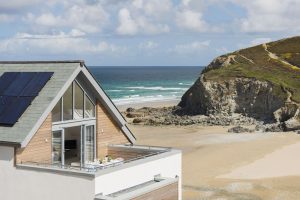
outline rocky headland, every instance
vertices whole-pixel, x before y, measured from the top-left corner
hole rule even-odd
[[[124,113],[126,117],[132,119],[132,123],[138,124],[157,125],[190,125],[194,124],[205,125],[220,125],[224,126],[233,125],[239,126],[244,125],[256,125],[256,130],[271,131],[288,131],[300,129],[300,64],[300,36],[286,39],[256,46],[236,51],[219,57],[213,60],[202,72],[199,77],[183,96],[177,107],[154,108],[128,109]]]

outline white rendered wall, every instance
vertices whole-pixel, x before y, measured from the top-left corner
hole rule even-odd
[[[95,195],[93,178],[84,177],[80,176],[80,177],[73,174],[68,175],[66,174],[57,174],[53,172],[49,172],[37,170],[29,170],[17,168],[14,167],[14,148],[10,147],[0,146],[0,200],[93,200]]]
[[[35,169],[30,169],[16,168],[14,165],[14,148],[12,147],[0,146],[0,200],[93,200],[96,194],[102,193],[105,195],[140,184],[153,179],[155,175],[160,175],[164,177],[174,178],[175,176],[179,176],[179,199],[181,200],[181,153],[175,154],[150,161],[123,168],[100,175],[95,178],[91,177],[80,176],[75,174],[70,174],[58,173]]]
[[[148,162],[143,163],[126,168],[111,172],[106,174],[100,175],[95,179],[95,187],[96,194],[103,193],[101,194],[106,195],[140,184],[146,182],[153,179],[155,175],[159,175],[159,174],[163,177],[175,178],[175,176],[179,176],[179,189],[178,187],[179,195],[179,200],[181,200],[182,196],[181,185],[181,178],[182,174],[181,167],[181,153],[177,153],[177,154],[169,156]]]

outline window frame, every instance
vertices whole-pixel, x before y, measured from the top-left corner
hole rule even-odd
[[[61,103],[60,110],[61,108],[61,119],[60,121],[52,122],[53,125],[56,125],[70,123],[82,121],[87,121],[92,120],[90,121],[96,120],[96,104],[95,102],[86,91],[82,86],[76,78],[69,87],[72,87],[72,119],[66,120],[64,120],[64,98],[63,99],[64,94],[60,99]],[[83,92],[83,117],[78,119],[74,119],[75,105],[75,82]],[[92,103],[94,111],[94,117],[91,117],[87,118],[85,113],[86,105],[86,97]]]

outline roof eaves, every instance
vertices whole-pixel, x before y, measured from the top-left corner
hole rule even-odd
[[[0,64],[49,64],[54,63],[52,64],[65,63],[80,63],[81,66],[84,66],[85,65],[83,60],[60,60],[62,61],[56,60],[58,61],[55,60],[51,61],[0,61]]]
[[[115,120],[121,128],[122,130],[126,135],[130,142],[134,144],[136,141],[136,139],[132,132],[130,131],[126,125],[127,123],[126,121],[113,102],[105,92],[100,85],[89,71],[85,65],[82,70],[82,71],[91,83],[102,98],[104,105]]]

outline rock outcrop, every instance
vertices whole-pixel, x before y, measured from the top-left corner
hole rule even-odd
[[[176,107],[154,108],[128,109],[123,114],[135,124],[158,125],[205,125],[237,126],[230,130],[232,132],[250,132],[250,129],[244,129],[241,125],[256,125],[254,132],[275,132],[300,130],[300,37],[294,37],[237,51],[214,59],[203,71],[192,87],[183,95],[180,103]]]
[[[206,81],[203,74],[196,82],[184,95],[179,105],[182,109],[177,112],[192,115],[205,114],[203,115],[216,114],[232,115],[234,113],[239,113],[259,119],[266,120],[274,119],[274,112],[285,105],[284,101],[273,94],[273,88],[271,83],[264,81],[260,81],[253,78],[238,78],[231,80],[217,81]]]
[[[282,126],[289,130],[294,130],[300,128],[299,118],[300,86],[300,59],[298,58],[300,53],[300,37],[296,37],[261,45],[260,45],[221,56],[212,61],[203,71],[201,75],[194,84],[183,96],[179,105],[180,109],[175,112],[180,115],[219,115],[230,116],[237,113],[269,123],[286,123]]]

